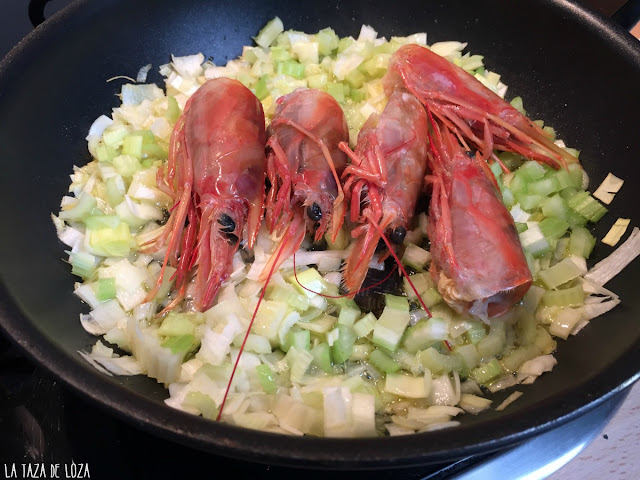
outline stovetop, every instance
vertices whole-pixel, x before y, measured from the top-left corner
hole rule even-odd
[[[61,383],[44,369],[36,365],[0,333],[0,472],[5,478],[70,477],[111,478],[194,477],[202,472],[231,472],[241,478],[288,478],[302,474],[309,479],[326,478],[327,471],[304,471],[272,465],[264,465],[207,454],[152,435],[134,425],[125,422],[91,403]],[[534,438],[518,446],[495,453],[470,457],[450,463],[403,469],[360,472],[333,471],[328,474],[337,480],[343,478],[392,479],[504,479],[517,478],[542,479],[554,472],[571,459],[600,432],[620,406],[629,392],[625,390],[578,419]],[[35,0],[31,1],[1,0],[5,20],[0,21],[0,55],[4,55],[33,28],[30,19],[37,20],[45,4],[45,17],[68,4],[72,0]]]

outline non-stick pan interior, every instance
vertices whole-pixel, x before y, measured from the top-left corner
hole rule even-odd
[[[431,463],[508,446],[579,415],[636,379],[640,363],[640,296],[636,295],[640,272],[637,261],[607,286],[621,296],[622,304],[566,342],[559,341],[557,368],[532,385],[519,388],[526,394],[502,413],[492,410],[479,416],[467,415],[459,428],[408,437],[360,440],[293,438],[239,429],[175,411],[164,405],[165,390],[151,379],[107,377],[86,364],[76,352],[90,347],[97,340],[83,331],[77,316],[88,309],[72,294],[74,280],[49,215],[59,209],[59,200],[66,192],[72,167],[88,161],[85,137],[92,120],[116,107],[121,81],[106,82],[119,74],[135,77],[140,67],[152,63],[154,72],[174,54],[183,55],[201,52],[219,65],[236,56],[269,19],[280,15],[286,28],[314,32],[330,25],[341,35],[358,35],[361,24],[368,24],[385,36],[427,31],[428,41],[457,40],[468,42],[470,52],[483,55],[488,68],[500,73],[509,88],[508,98],[520,95],[530,116],[551,124],[568,145],[577,148],[595,187],[610,171],[627,182],[594,232],[600,239],[619,215],[637,224],[638,187],[640,150],[636,117],[640,109],[640,48],[626,32],[568,2],[558,1],[407,1],[402,3],[350,1],[312,3],[238,0],[214,2],[152,0],[133,2],[115,0],[100,2],[78,2],[38,28],[3,61],[0,70],[0,184],[5,204],[0,241],[0,320],[7,333],[45,367],[113,413],[155,433],[203,450],[252,460],[312,467],[358,468]],[[599,243],[593,261],[605,257],[612,249]],[[510,391],[495,396],[496,406]],[[160,82],[158,73],[149,75],[152,81]]]

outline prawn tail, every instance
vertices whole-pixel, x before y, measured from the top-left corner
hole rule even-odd
[[[259,282],[266,282],[270,276],[271,272],[277,270],[279,266],[283,263],[285,259],[290,258],[300,247],[304,239],[306,226],[304,217],[301,211],[295,211],[293,218],[283,235],[278,245],[266,264],[259,277]]]

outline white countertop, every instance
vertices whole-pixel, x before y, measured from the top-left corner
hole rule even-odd
[[[640,443],[640,383],[636,383],[630,392],[627,398],[618,411],[598,436],[573,459],[563,467],[546,479],[551,480],[589,480],[593,479],[620,480],[631,480],[640,479],[640,455],[638,455],[638,447]]]

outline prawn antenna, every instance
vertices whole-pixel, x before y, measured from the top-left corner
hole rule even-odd
[[[247,340],[255,320],[258,310],[265,295],[267,286],[272,276],[278,260],[284,248],[284,242],[278,250],[275,261],[271,267],[267,278],[263,287],[248,327],[244,337],[230,376],[218,413],[215,421],[220,421],[221,417],[232,383],[236,371],[242,354],[244,350]]]

